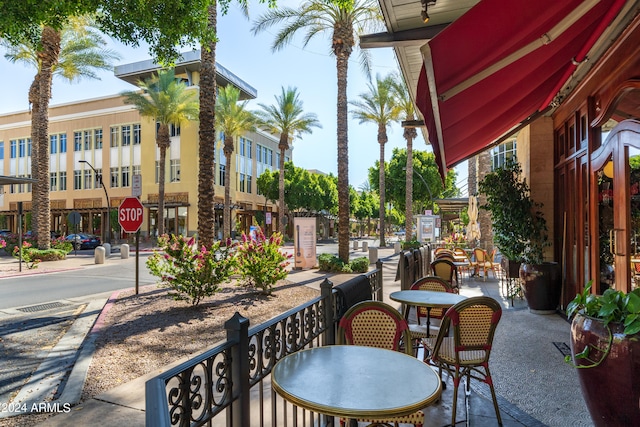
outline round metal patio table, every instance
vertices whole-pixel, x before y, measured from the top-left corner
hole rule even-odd
[[[440,292],[424,290],[404,290],[391,293],[389,296],[392,300],[403,303],[409,306],[419,306],[427,308],[427,333],[430,334],[430,310],[433,308],[441,308],[446,309],[466,299],[467,297],[458,294],[446,292]]]

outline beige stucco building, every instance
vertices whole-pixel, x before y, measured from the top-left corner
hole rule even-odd
[[[115,95],[50,106],[49,115],[51,230],[62,233],[71,233],[76,227],[68,220],[71,212],[80,212],[81,220],[77,230],[107,237],[105,222],[108,205],[112,219],[123,198],[132,195],[135,180],[141,192],[140,199],[145,207],[145,216],[141,231],[142,237],[152,235],[157,228],[158,172],[159,151],[155,142],[156,124],[147,118],[142,118],[133,106],[125,104],[121,95]],[[230,179],[232,204],[232,229],[238,232],[247,231],[254,222],[256,213],[274,212],[271,230],[276,230],[277,208],[257,192],[257,177],[266,169],[277,169],[279,154],[277,137],[257,130],[237,138],[230,172],[225,170],[225,160],[220,139],[215,153],[216,233],[222,225],[222,208],[224,200],[224,179]],[[165,198],[165,229],[167,233],[190,235],[197,230],[198,127],[196,121],[171,129],[171,147],[167,150]],[[0,175],[31,177],[31,117],[28,110],[0,115]],[[24,229],[28,230],[32,196],[30,184],[6,185],[0,197],[0,228],[17,231],[18,202],[22,202],[26,218]],[[186,53],[183,60],[175,66],[176,75],[196,91],[199,79],[199,51]],[[149,77],[159,68],[149,60],[116,67],[115,76],[132,83]],[[257,91],[223,67],[218,66],[217,85],[233,84],[240,88],[242,99],[256,98]],[[124,237],[117,226],[113,228],[116,238]],[[287,151],[285,160],[291,160],[291,151]]]

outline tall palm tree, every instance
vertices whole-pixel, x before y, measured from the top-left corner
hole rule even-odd
[[[280,135],[278,147],[280,151],[279,164],[279,179],[278,222],[280,231],[284,236],[285,230],[284,218],[285,208],[285,196],[284,175],[285,151],[290,148],[290,143],[299,135],[312,132],[312,127],[322,127],[315,113],[303,113],[303,103],[300,99],[296,88],[289,87],[286,90],[282,87],[280,96],[275,95],[276,105],[267,105],[260,103],[261,110],[254,112],[260,125],[264,127],[271,133]]]
[[[327,32],[331,32],[332,53],[336,56],[337,79],[337,146],[338,180],[338,222],[339,258],[345,262],[349,261],[349,219],[350,215],[349,202],[348,157],[348,119],[347,86],[348,62],[359,35],[383,23],[377,0],[308,0],[301,4],[298,9],[288,8],[281,8],[270,10],[256,20],[252,32],[256,34],[284,21],[285,25],[277,34],[272,47],[275,50],[281,49],[288,44],[299,30],[305,31],[304,46],[316,35]],[[367,64],[367,57],[365,52],[361,50],[363,67]]]
[[[231,169],[232,154],[234,150],[235,138],[249,131],[255,130],[256,117],[247,108],[248,101],[239,102],[240,90],[236,87],[229,84],[219,91],[215,107],[216,130],[224,132],[224,144],[223,151],[226,159],[225,174],[225,195],[223,219],[223,238],[226,239],[230,237],[231,233],[231,201],[230,197]]]
[[[170,125],[179,126],[187,121],[197,119],[199,110],[198,101],[195,91],[189,90],[187,85],[176,79],[174,70],[165,70],[150,78],[143,81],[138,81],[138,86],[142,91],[131,91],[122,93],[125,103],[134,105],[139,112],[141,116],[155,120],[158,124],[156,136],[156,143],[160,152],[158,181],[158,235],[164,234],[164,209],[166,152],[170,145]]]
[[[411,240],[413,236],[413,144],[413,140],[418,136],[415,127],[405,127],[403,133],[407,146],[406,175],[405,212],[405,221],[406,239]],[[400,110],[400,115],[399,119],[405,121],[411,121],[415,120],[415,108],[406,86],[400,75],[397,74],[393,76],[392,89],[397,103]]]
[[[40,250],[50,248],[50,199],[48,113],[53,76],[58,76],[70,82],[75,82],[83,77],[98,78],[95,71],[99,69],[108,70],[112,68],[112,62],[120,57],[116,53],[105,48],[106,42],[101,34],[94,28],[92,19],[86,16],[71,18],[59,31],[46,25],[40,28],[39,45],[26,40],[22,43],[12,45],[3,43],[6,50],[5,57],[10,62],[22,62],[38,70],[29,91],[29,101],[31,105],[32,121],[31,127],[32,155],[32,177],[37,180],[32,187],[32,216]]]
[[[360,99],[349,103],[357,108],[352,111],[352,115],[362,123],[370,122],[376,124],[378,128],[377,137],[380,151],[379,168],[379,190],[380,194],[379,209],[380,239],[380,246],[386,246],[385,237],[385,174],[384,170],[385,160],[385,145],[388,140],[387,133],[387,128],[392,122],[397,121],[400,113],[399,107],[394,96],[393,89],[393,77],[389,76],[382,79],[378,74],[375,84],[368,84],[368,92],[360,94]]]

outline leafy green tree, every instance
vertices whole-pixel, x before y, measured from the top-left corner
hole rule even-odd
[[[289,87],[285,90],[283,86],[280,96],[275,96],[276,104],[268,105],[260,103],[261,110],[254,112],[258,120],[259,125],[265,128],[271,133],[280,135],[278,147],[280,151],[278,170],[283,172],[279,174],[278,221],[280,231],[284,236],[285,230],[284,218],[285,210],[285,192],[284,175],[285,153],[290,147],[290,143],[297,137],[299,137],[303,134],[312,132],[312,127],[321,127],[316,115],[312,113],[304,113],[302,100],[300,98],[296,88]]]
[[[170,125],[180,126],[190,120],[195,120],[198,116],[198,101],[195,91],[189,90],[186,84],[176,79],[174,70],[165,70],[150,78],[143,81],[138,81],[138,86],[142,91],[129,91],[121,93],[125,98],[124,102],[135,106],[141,116],[152,119],[159,124],[156,134],[156,143],[160,151],[158,182],[158,235],[164,234],[164,207],[166,152],[170,145]]]
[[[281,49],[292,41],[297,32],[304,32],[304,46],[316,35],[324,33],[331,33],[331,49],[336,58],[337,78],[337,145],[338,179],[338,198],[339,202],[338,225],[339,258],[345,262],[349,262],[349,219],[348,144],[347,78],[349,60],[360,34],[369,32],[381,26],[382,20],[377,0],[309,0],[304,2],[296,9],[286,7],[274,9],[262,15],[256,20],[252,32],[256,34],[276,25],[285,24],[276,35],[273,45],[273,50]],[[362,65],[368,70],[366,52],[361,50]]]
[[[378,128],[377,137],[380,152],[379,169],[379,179],[378,186],[380,193],[379,207],[380,235],[380,246],[386,246],[384,229],[385,231],[385,173],[384,169],[385,161],[385,145],[388,140],[387,129],[391,124],[399,118],[400,110],[397,104],[393,91],[393,87],[394,81],[392,76],[388,76],[383,79],[378,75],[375,84],[368,84],[368,92],[360,94],[360,99],[349,103],[356,108],[351,112],[354,118],[358,119],[361,124],[369,122],[377,125]]]
[[[88,16],[74,16],[59,24],[61,28],[57,29],[44,25],[34,26],[34,37],[8,37],[2,44],[6,51],[5,58],[11,62],[21,62],[36,69],[36,75],[29,91],[29,101],[31,105],[32,176],[37,180],[32,186],[32,209],[39,249],[48,249],[50,245],[50,201],[48,112],[53,76],[58,76],[71,83],[83,78],[97,78],[96,70],[112,68],[111,62],[119,57],[115,52],[105,49],[106,43],[103,37],[93,26],[94,22]],[[3,15],[3,20],[8,18]]]
[[[225,194],[223,220],[223,236],[225,240],[231,236],[231,199],[230,194],[231,172],[231,162],[236,138],[246,132],[255,130],[256,117],[247,109],[247,101],[239,102],[240,90],[236,87],[230,84],[219,90],[218,99],[215,106],[216,129],[223,132],[224,136],[224,142],[223,151],[226,159],[225,174]]]
[[[361,225],[361,230],[360,235],[362,236],[366,223],[366,233],[369,234],[369,228],[372,216],[373,216],[378,205],[379,196],[375,193],[370,191],[361,191],[356,193],[356,197],[352,198],[352,216],[359,220]]]

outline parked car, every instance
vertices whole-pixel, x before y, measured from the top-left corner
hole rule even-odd
[[[79,233],[77,234],[70,234],[65,237],[65,240],[75,245],[79,242],[77,249],[95,249],[96,247],[101,245],[101,241],[98,236],[87,234]]]

